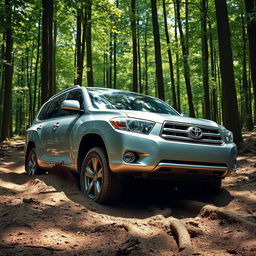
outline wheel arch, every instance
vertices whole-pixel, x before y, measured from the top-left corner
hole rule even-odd
[[[32,148],[35,148],[35,143],[33,141],[29,141],[26,148],[25,157],[25,163],[26,163],[29,153]]]
[[[77,158],[77,172],[80,174],[82,164],[85,156],[89,151],[91,148],[96,147],[103,147],[105,150],[107,152],[105,144],[103,139],[100,135],[93,133],[88,134],[84,135],[80,143]]]

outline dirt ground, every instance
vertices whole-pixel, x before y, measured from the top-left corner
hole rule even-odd
[[[23,140],[18,140],[0,145],[0,255],[66,255],[135,255],[181,255],[178,239],[168,224],[168,218],[164,219],[155,217],[163,209],[170,208],[173,216],[184,223],[190,235],[193,249],[193,255],[241,255],[252,256],[256,254],[256,132],[244,135],[245,143],[238,158],[239,166],[237,172],[224,180],[223,187],[219,193],[211,196],[184,188],[170,187],[167,192],[156,186],[131,185],[124,193],[122,202],[114,206],[105,206],[94,203],[82,195],[77,185],[77,181],[70,172],[61,167],[55,167],[51,169],[44,175],[29,177],[24,171]],[[241,222],[233,218],[229,218],[216,213],[199,210],[187,210],[182,203],[184,199],[194,200],[213,205],[233,213],[245,221]]]

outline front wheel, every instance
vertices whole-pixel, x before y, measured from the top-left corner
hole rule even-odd
[[[116,202],[120,198],[121,190],[121,186],[120,182],[115,174],[111,172],[108,163],[107,155],[104,148],[98,147],[93,147],[87,154],[84,159],[81,170],[80,181],[81,188],[82,192],[86,195],[92,200],[96,202],[104,204],[108,203],[112,203]]]
[[[25,163],[25,169],[28,174],[32,176],[33,176],[44,173],[43,172],[42,169],[39,167],[37,159],[36,149],[34,148],[32,148],[29,152],[28,156]]]

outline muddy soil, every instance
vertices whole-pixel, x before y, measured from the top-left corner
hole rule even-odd
[[[216,195],[209,195],[203,192],[197,192],[192,188],[172,186],[157,186],[153,184],[130,183],[126,186],[122,201],[116,206],[104,206],[92,202],[87,198],[83,196],[77,185],[77,179],[67,170],[61,167],[54,167],[45,174],[31,177],[26,174],[24,169],[23,140],[18,140],[0,145],[0,255],[66,255],[135,255],[180,255],[177,238],[166,221],[155,217],[162,209],[171,208],[172,216],[182,221],[189,232],[191,239],[193,251],[193,255],[237,255],[256,256],[256,229],[253,225],[256,221],[256,133],[244,134],[246,144],[242,147],[239,157],[239,167],[236,173],[226,178],[223,183],[223,188]],[[214,205],[237,215],[248,221],[249,225],[222,216],[213,212],[185,209],[182,204],[183,199],[190,199]]]

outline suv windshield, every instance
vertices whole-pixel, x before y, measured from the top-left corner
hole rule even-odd
[[[103,110],[106,109],[120,109],[124,110],[143,111],[157,113],[177,115],[179,114],[171,107],[165,103],[160,100],[159,99],[143,95],[131,92],[117,91],[113,90],[101,89],[97,89],[87,88],[92,104],[94,108]]]

